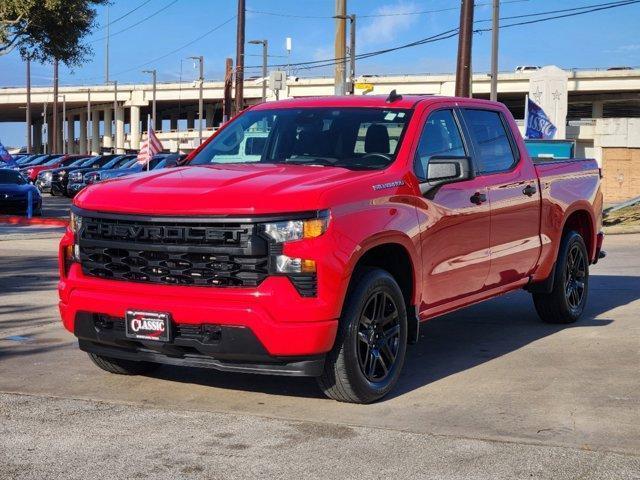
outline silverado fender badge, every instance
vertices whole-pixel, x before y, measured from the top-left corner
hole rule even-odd
[[[397,181],[388,182],[386,183],[373,185],[373,190],[377,191],[379,190],[396,187],[405,185],[405,184],[404,180],[395,180]]]

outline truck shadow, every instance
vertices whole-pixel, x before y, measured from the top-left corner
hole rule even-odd
[[[395,389],[386,400],[392,399],[454,374],[470,369],[519,349],[529,344],[568,328],[604,327],[615,321],[610,318],[599,318],[614,309],[628,304],[640,298],[640,277],[592,275],[587,309],[582,319],[572,325],[551,325],[541,322],[537,316],[529,293],[519,291],[422,323],[419,343],[409,347],[402,375]],[[275,377],[255,375],[232,374],[174,367],[163,367],[154,377],[166,380],[245,391],[312,398],[323,398],[313,379]]]

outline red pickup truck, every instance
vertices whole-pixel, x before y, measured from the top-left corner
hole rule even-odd
[[[320,387],[330,397],[345,402],[372,402],[387,394],[398,380],[408,344],[416,342],[421,321],[517,289],[530,290],[537,313],[546,322],[567,323],[578,320],[587,300],[589,267],[603,254],[601,224],[602,199],[599,168],[593,159],[532,163],[510,112],[502,104],[473,99],[392,94],[388,97],[363,96],[296,99],[261,104],[248,109],[221,128],[187,159],[188,165],[106,181],[82,191],[74,200],[70,225],[60,244],[59,306],[64,326],[78,337],[79,345],[100,368],[113,373],[142,375],[162,364],[212,368],[227,371],[317,377]]]

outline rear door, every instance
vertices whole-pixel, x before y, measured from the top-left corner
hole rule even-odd
[[[451,302],[482,290],[490,268],[490,212],[486,189],[481,178],[443,185],[418,198],[417,207],[421,231],[421,248],[423,260],[423,301],[422,310],[432,308],[444,303]],[[414,167],[417,178],[424,178],[430,158],[436,156],[472,156],[471,146],[467,145],[462,134],[458,117],[453,108],[429,109],[424,115],[421,133],[415,153]]]
[[[477,108],[461,108],[461,113],[472,143],[479,177],[483,178],[488,190],[488,195],[491,211],[491,266],[486,283],[486,288],[507,284],[526,277],[535,266],[539,255],[541,244],[539,233],[540,225],[540,199],[537,176],[534,168],[525,153],[520,151],[512,133],[517,128],[506,113],[497,109]]]

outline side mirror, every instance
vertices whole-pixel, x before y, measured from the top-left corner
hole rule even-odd
[[[427,179],[421,179],[420,190],[423,195],[434,188],[441,185],[451,183],[467,180],[473,178],[473,173],[471,167],[471,162],[469,157],[450,156],[434,156],[429,159],[426,175]]]

